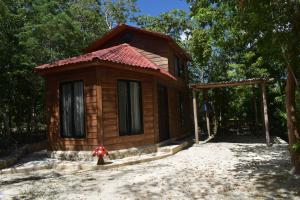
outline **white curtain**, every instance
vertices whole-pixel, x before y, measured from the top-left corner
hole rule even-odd
[[[61,103],[60,107],[61,111],[61,129],[62,127],[61,136],[64,137],[79,137],[84,136],[85,131],[84,130],[84,110],[83,87],[83,82],[81,81],[77,81],[75,82],[65,83],[61,84],[61,89],[60,93]]]
[[[74,99],[74,135],[79,137],[84,135],[84,109],[83,90],[83,82],[79,81],[81,82],[74,82],[73,88],[74,90],[73,92],[74,96],[73,101]]]
[[[141,122],[141,104],[140,84],[137,82],[130,82],[130,92],[131,110],[131,128],[133,133],[136,133],[141,132],[142,127]]]
[[[63,84],[61,87],[61,94],[60,92],[61,98],[61,121],[62,125],[61,126],[62,130],[61,133],[63,137],[70,137],[72,133],[72,85],[68,83],[69,84]]]

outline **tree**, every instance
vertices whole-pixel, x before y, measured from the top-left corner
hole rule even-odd
[[[177,41],[181,42],[188,39],[190,35],[191,31],[191,24],[189,18],[187,14],[184,10],[175,9],[168,12],[155,16],[142,15],[134,18],[134,20],[137,24],[139,26],[146,29],[167,34],[171,36]]]
[[[111,29],[115,26],[122,23],[126,23],[129,19],[129,21],[133,18],[135,13],[139,11],[136,5],[136,0],[97,0],[99,7],[99,14],[105,18],[105,21],[108,28]]]
[[[193,63],[194,67],[190,69],[192,77],[192,80],[196,82],[206,82],[208,78],[209,71],[210,69],[208,65],[208,62],[212,55],[212,48],[211,41],[209,35],[209,31],[208,31],[204,29],[196,29],[192,31],[192,36],[189,42],[189,48],[191,53],[192,51],[193,59]]]
[[[280,56],[287,70],[286,97],[286,101],[287,122],[289,142],[291,146],[300,141],[299,132],[299,124],[296,122],[300,120],[297,110],[299,114],[300,101],[296,102],[296,98],[300,93],[296,93],[297,85],[297,80],[299,80],[300,74],[300,36],[300,1],[287,0],[289,1],[263,1],[259,2],[255,1],[248,1],[250,2],[241,1],[241,6],[240,13],[242,25],[249,33],[253,38],[255,37],[259,46],[263,48],[267,46],[273,48],[279,49],[281,51],[274,52],[273,56]],[[300,173],[300,165],[299,156],[292,151],[292,161],[296,169],[296,173]]]
[[[213,53],[207,65],[213,67],[212,64],[216,67],[208,73],[210,80],[231,79],[240,79],[260,76],[265,77],[273,77],[276,81],[272,87],[269,87],[270,110],[272,121],[282,121],[287,116],[289,139],[291,145],[298,141],[298,134],[296,118],[296,112],[299,108],[295,101],[295,93],[296,83],[299,78],[299,46],[300,42],[299,24],[300,20],[299,7],[299,1],[294,1],[290,0],[286,1],[248,1],[242,0],[238,1],[200,0],[188,0],[191,5],[192,17],[196,20],[199,27],[208,30],[212,43]],[[286,92],[286,107],[287,115],[285,115],[283,108],[283,97],[284,85],[282,81],[282,77],[287,77]],[[292,154],[292,160],[295,165],[298,173],[300,169],[297,163],[296,155]],[[282,126],[279,130],[285,131]]]
[[[137,10],[136,5],[136,0],[32,0],[0,0],[0,91],[0,148],[11,148],[11,143],[15,144],[19,142],[28,142],[31,133],[38,132],[45,127],[44,89],[43,80],[33,72],[33,68],[38,65],[77,55],[92,42],[100,37],[116,24],[130,21],[132,17]]]
[[[94,40],[102,36],[107,30],[104,19],[98,14],[99,6],[94,0],[74,1],[64,1],[64,4],[58,0],[54,1],[38,0],[40,1],[33,1],[19,11],[25,13],[27,19],[21,30],[17,35],[20,44],[23,49],[18,56],[20,63],[28,64],[32,67],[39,64],[51,62],[60,59],[80,54],[85,47]]]
[[[20,142],[28,142],[31,133],[39,132],[44,126],[44,97],[43,83],[42,79],[33,72],[33,67],[59,59],[76,55],[91,42],[102,35],[107,31],[104,18],[99,15],[97,2],[92,0],[70,1],[52,0],[54,1],[36,0],[27,1],[21,0],[14,1],[10,0],[0,0],[0,7],[0,91],[0,148],[11,148],[11,145]]]

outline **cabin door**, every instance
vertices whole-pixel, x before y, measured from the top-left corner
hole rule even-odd
[[[157,89],[158,93],[158,111],[159,129],[159,137],[160,141],[166,140],[169,139],[169,114],[168,105],[168,96],[167,89],[166,87],[162,85],[158,85]]]

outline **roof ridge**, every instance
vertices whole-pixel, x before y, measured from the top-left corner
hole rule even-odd
[[[106,48],[102,49],[92,52],[91,53],[97,57],[98,57],[97,52],[103,51],[106,50],[107,52],[101,55],[104,56],[105,56],[112,53],[116,52],[121,48],[123,48],[121,47],[125,45],[122,44],[120,45],[113,46]]]

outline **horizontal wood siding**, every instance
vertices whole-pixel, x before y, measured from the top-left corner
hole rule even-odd
[[[168,97],[169,119],[169,123],[170,137],[173,138],[180,138],[188,134],[191,134],[193,129],[193,124],[191,112],[191,106],[190,91],[188,87],[184,82],[185,81],[180,80],[173,82],[168,81],[159,79],[156,79],[156,85],[158,83],[167,87],[168,91]],[[179,100],[178,95],[181,91],[184,96],[184,112],[185,122],[184,126],[181,126],[181,123],[179,107]],[[158,117],[158,112],[155,108],[155,115],[157,119]],[[158,123],[156,123],[156,128],[158,128]]]
[[[91,150],[92,147],[98,145],[97,126],[97,101],[96,80],[95,69],[89,69],[87,70],[80,70],[69,72],[62,73],[47,77],[46,82],[46,100],[47,108],[48,140],[49,144],[48,146],[50,150]],[[86,136],[84,139],[62,138],[60,136],[60,128],[59,105],[59,86],[61,82],[68,81],[72,81],[74,80],[83,80],[84,86],[85,126],[86,124],[85,131]]]
[[[154,144],[154,133],[153,92],[153,77],[134,72],[118,70],[100,69],[102,90],[103,120],[104,146],[111,150],[126,148],[137,146],[141,146],[147,144]],[[143,123],[144,130],[143,134],[137,135],[123,136],[119,136],[118,119],[118,113],[117,90],[117,80],[136,80],[141,82],[142,92],[142,101]]]

